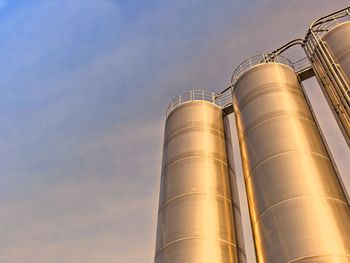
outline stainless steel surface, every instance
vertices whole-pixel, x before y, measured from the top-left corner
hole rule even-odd
[[[219,106],[221,106],[220,100],[216,98],[218,95],[213,92],[211,92],[203,90],[190,90],[185,92],[184,92],[174,98],[169,104],[166,112],[166,116],[167,116],[176,108],[184,103],[186,103],[190,101],[206,101],[211,102]]]
[[[181,104],[171,110],[167,117],[165,129],[161,185],[158,220],[155,263],[230,263],[239,262],[235,234],[230,183],[228,173],[227,159],[222,114],[221,108],[213,103],[199,100],[192,100]]]
[[[329,104],[348,145],[350,148],[350,80],[349,82],[350,73],[350,8],[345,8],[324,17],[318,19],[312,23],[306,36],[304,48],[308,57],[312,64],[315,75],[319,82],[323,92]]]
[[[233,91],[233,103],[235,111],[241,150],[246,187],[258,263],[298,262],[341,263],[350,262],[350,210],[343,191],[337,178],[337,174],[324,145],[295,73],[290,67],[279,63],[257,64],[241,75],[236,81]]]
[[[288,59],[285,57],[281,55],[277,55],[271,56],[271,55],[267,53],[262,53],[264,54],[260,54],[250,57],[244,61],[237,67],[232,75],[231,79],[231,83],[235,83],[240,77],[242,75],[249,70],[259,64],[274,63],[280,63],[286,65],[287,65],[292,68],[294,68],[294,64]]]
[[[337,25],[333,28],[326,34],[325,34],[323,38],[335,60],[339,65],[341,69],[346,75],[348,82],[350,78],[350,21],[348,21]]]

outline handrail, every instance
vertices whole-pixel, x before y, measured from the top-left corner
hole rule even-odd
[[[169,104],[166,113],[166,117],[168,117],[171,112],[179,106],[185,103],[193,101],[207,101],[215,104],[221,108],[222,109],[223,109],[231,105],[232,105],[232,93],[230,92],[222,93],[218,94],[216,93],[203,90],[191,90],[184,92],[174,98]]]
[[[253,56],[242,62],[235,70],[231,78],[231,84],[218,94],[212,92],[200,90],[191,90],[183,93],[175,97],[170,103],[166,112],[166,116],[168,116],[172,110],[186,102],[200,100],[212,102],[222,108],[224,108],[232,104],[232,90],[235,83],[241,75],[256,65],[270,63],[279,63],[284,64],[292,68],[297,73],[312,67],[309,60],[311,55],[307,53],[308,57],[302,58],[297,61],[293,62],[281,55],[286,50],[296,45],[301,45],[307,51],[310,40],[310,36],[319,39],[326,33],[335,26],[341,23],[345,20],[350,20],[350,6],[349,6],[315,20],[311,25],[306,35],[305,39],[295,39],[287,43],[274,51]],[[309,52],[312,52],[309,47]]]
[[[348,7],[337,11],[329,15],[319,18],[312,23],[306,35],[304,49],[310,61],[312,61],[314,72],[320,83],[323,90],[327,95],[326,97],[336,119],[347,143],[350,147],[350,100],[349,87],[350,83],[339,66],[328,48],[327,43],[323,40],[325,34],[340,24],[346,22],[350,23],[350,7]]]
[[[305,38],[305,42],[309,41],[309,38],[313,35],[318,39],[319,39],[330,30],[337,25],[343,22],[348,21],[350,20],[350,7],[346,7],[330,14],[317,19],[311,24]]]
[[[267,53],[262,53],[264,54],[259,54],[251,57],[246,60],[239,65],[234,72],[231,78],[231,81],[232,85],[237,81],[240,76],[253,67],[260,64],[273,63],[278,63],[286,65],[294,69],[294,66],[292,62],[284,56],[278,55],[271,56],[271,55]]]
[[[269,56],[271,56],[271,57],[279,55],[288,49],[296,45],[301,45],[302,47],[304,43],[304,39],[295,39],[291,41],[290,41],[284,45],[270,53]]]
[[[166,113],[166,117],[168,117],[171,112],[176,108],[181,105],[187,102],[194,101],[207,101],[215,104],[221,107],[220,102],[216,93],[202,90],[191,90],[184,92],[174,98],[169,104]]]
[[[325,16],[321,17],[317,19],[310,25],[309,30],[311,30],[316,26],[325,22],[331,17],[331,20],[333,20],[334,16],[339,14],[345,11],[346,15],[345,13],[344,16],[350,15],[350,6],[347,7],[342,9],[341,9]]]

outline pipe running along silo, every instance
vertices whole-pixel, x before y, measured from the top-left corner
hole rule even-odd
[[[267,62],[264,56],[256,56],[245,61],[235,72],[232,79],[233,85],[233,102],[240,144],[247,195],[257,258],[259,263],[284,262],[296,262],[341,263],[350,262],[350,211],[345,194],[338,179],[337,174],[322,139],[295,72],[290,61],[280,56],[276,57],[274,62]]]
[[[203,91],[190,91],[175,98],[171,103],[168,109],[165,129],[158,219],[155,263],[229,263],[244,262],[245,257],[237,243],[235,235],[235,226],[232,206],[233,202],[231,192],[231,187],[229,178],[222,110],[217,104],[215,94]],[[244,258],[240,262],[238,258]]]
[[[310,27],[305,40],[304,48],[313,67],[316,76],[319,82],[327,100],[349,146],[350,148],[350,8],[346,8],[316,20]]]

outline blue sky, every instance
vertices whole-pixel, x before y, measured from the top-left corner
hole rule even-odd
[[[309,24],[317,17],[346,6],[348,1],[254,0],[244,1],[184,0],[172,1],[64,0],[12,1],[0,0],[0,146],[0,262],[12,263],[23,262],[73,262],[153,262],[165,109],[169,101],[180,92],[193,88],[219,91],[226,87],[235,66],[248,57],[263,51],[274,49],[291,39],[304,35]],[[342,172],[348,168],[349,153],[314,83],[309,82],[308,87],[316,108],[322,115],[321,120]],[[343,180],[350,185],[348,173]]]

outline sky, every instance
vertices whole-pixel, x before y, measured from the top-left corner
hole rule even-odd
[[[126,263],[153,262],[165,112],[168,103],[176,95],[190,89],[201,89],[219,92],[228,86],[233,69],[250,56],[277,48],[292,39],[304,36],[310,23],[316,18],[346,6],[349,1],[329,0],[240,0],[179,0],[175,1],[147,0],[38,0],[32,1],[0,0],[0,252],[0,262],[9,263],[70,263],[121,262]],[[342,176],[346,187],[350,190],[350,153],[314,80],[309,80],[305,85]],[[246,222],[248,262],[254,262],[251,240]],[[241,193],[243,188],[237,138],[235,137],[236,166],[240,175]]]

